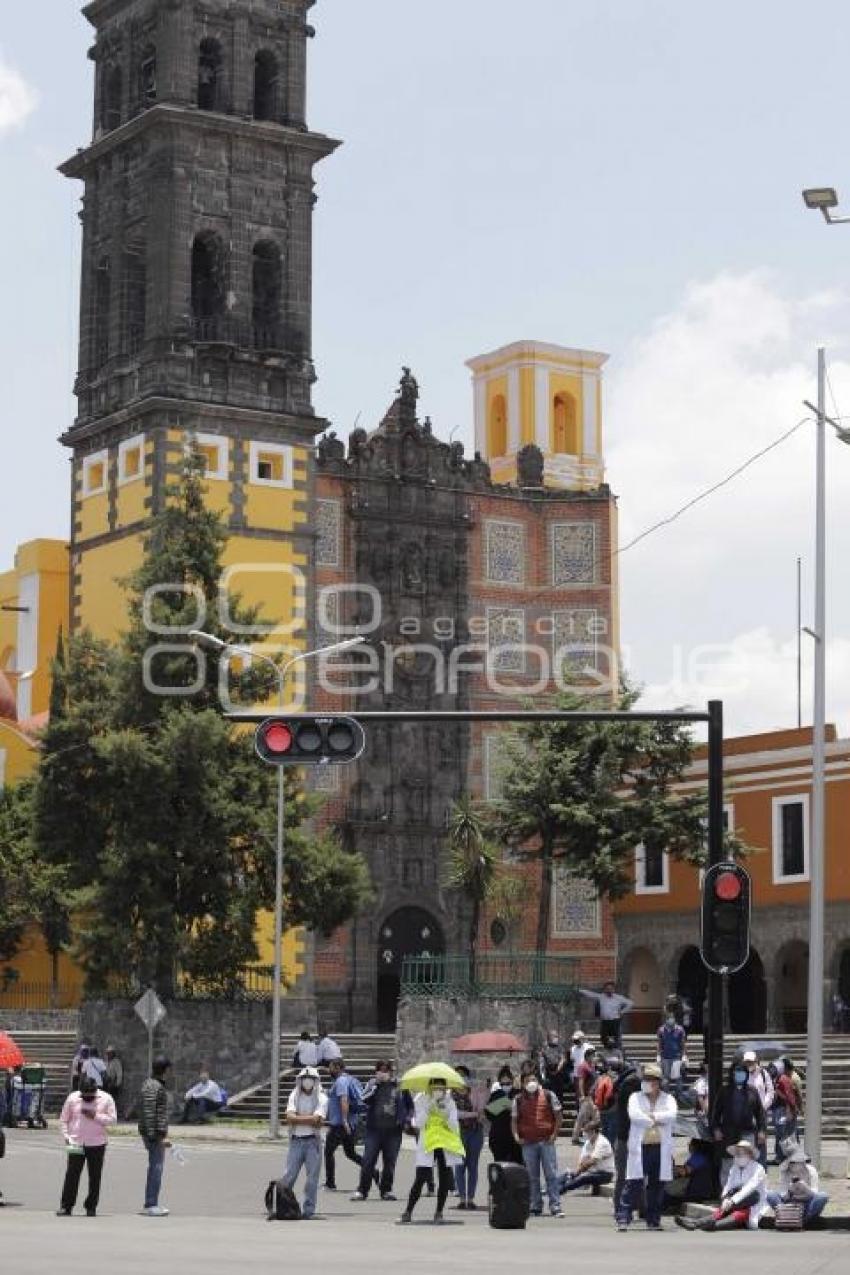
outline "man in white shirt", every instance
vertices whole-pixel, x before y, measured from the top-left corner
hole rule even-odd
[[[677,1225],[689,1230],[727,1230],[745,1228],[757,1231],[760,1219],[767,1207],[767,1174],[757,1158],[758,1150],[749,1140],[742,1140],[727,1149],[727,1155],[732,1158],[732,1166],[722,1192],[720,1207],[709,1217],[701,1220],[680,1216],[675,1219]]]
[[[202,1068],[199,1075],[199,1081],[186,1091],[184,1111],[180,1123],[206,1123],[209,1118],[224,1107],[224,1095],[220,1086],[212,1080],[206,1068]]]
[[[308,1219],[314,1216],[322,1158],[321,1128],[327,1116],[328,1100],[323,1090],[317,1068],[305,1067],[300,1072],[287,1104],[286,1119],[290,1135],[289,1151],[283,1181],[287,1187],[293,1188],[302,1169],[306,1170],[305,1192],[302,1207],[302,1217]]]
[[[579,1067],[584,1060],[587,1051],[591,1046],[590,1042],[583,1031],[578,1030],[572,1034],[572,1040],[570,1052],[570,1057],[572,1073],[574,1078]]]
[[[615,1166],[613,1149],[609,1140],[601,1132],[601,1125],[599,1121],[593,1121],[585,1126],[587,1137],[581,1151],[578,1165],[575,1173],[566,1172],[559,1178],[559,1188],[561,1195],[587,1187],[592,1188],[592,1194],[597,1195],[601,1186],[613,1181]]]
[[[293,1057],[293,1067],[299,1070],[305,1067],[317,1067],[319,1062],[319,1049],[317,1044],[313,1039],[309,1031],[305,1030],[301,1033],[300,1038]]]
[[[326,1033],[319,1042],[318,1049],[318,1056],[317,1060],[318,1064],[327,1066],[332,1061],[337,1060],[342,1058],[342,1052],[340,1047],[330,1034]]]
[[[781,1168],[779,1190],[767,1192],[767,1203],[775,1211],[779,1204],[791,1202],[802,1204],[803,1209],[803,1225],[808,1225],[822,1214],[830,1198],[819,1190],[819,1175],[815,1166],[808,1161],[804,1148],[798,1145],[784,1161]]]
[[[617,993],[613,981],[607,981],[600,992],[579,988],[580,994],[596,1002],[597,1010],[600,1021],[600,1040],[603,1048],[620,1048],[622,1036],[622,1018],[633,1008],[634,1002],[628,998]]]

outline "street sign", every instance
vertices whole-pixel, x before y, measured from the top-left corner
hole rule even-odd
[[[149,1032],[153,1031],[166,1015],[166,1010],[153,988],[149,988],[134,1005],[134,1010]]]

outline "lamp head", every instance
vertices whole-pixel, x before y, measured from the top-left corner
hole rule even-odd
[[[804,189],[802,193],[805,204],[809,209],[818,210],[824,212],[836,207],[838,203],[838,198],[834,188],[822,187]]]

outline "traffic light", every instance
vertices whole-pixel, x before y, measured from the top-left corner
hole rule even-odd
[[[704,964],[714,973],[731,974],[741,969],[749,959],[750,943],[751,882],[748,873],[735,862],[722,862],[707,869],[703,885],[701,932],[701,953]]]
[[[255,736],[255,750],[262,760],[273,765],[340,765],[355,761],[363,752],[365,745],[365,734],[360,724],[352,718],[335,716],[269,717],[258,726]]]

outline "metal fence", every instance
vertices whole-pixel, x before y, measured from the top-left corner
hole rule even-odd
[[[77,1009],[83,995],[79,986],[33,982],[21,982],[13,980],[5,983],[0,982],[0,1009],[31,1010],[58,1009]]]
[[[485,954],[477,957],[473,968],[468,956],[404,957],[401,979],[401,994],[409,996],[447,996],[466,997],[491,996],[505,999],[530,998],[562,1002],[575,1000],[579,963],[578,958],[527,953]]]

